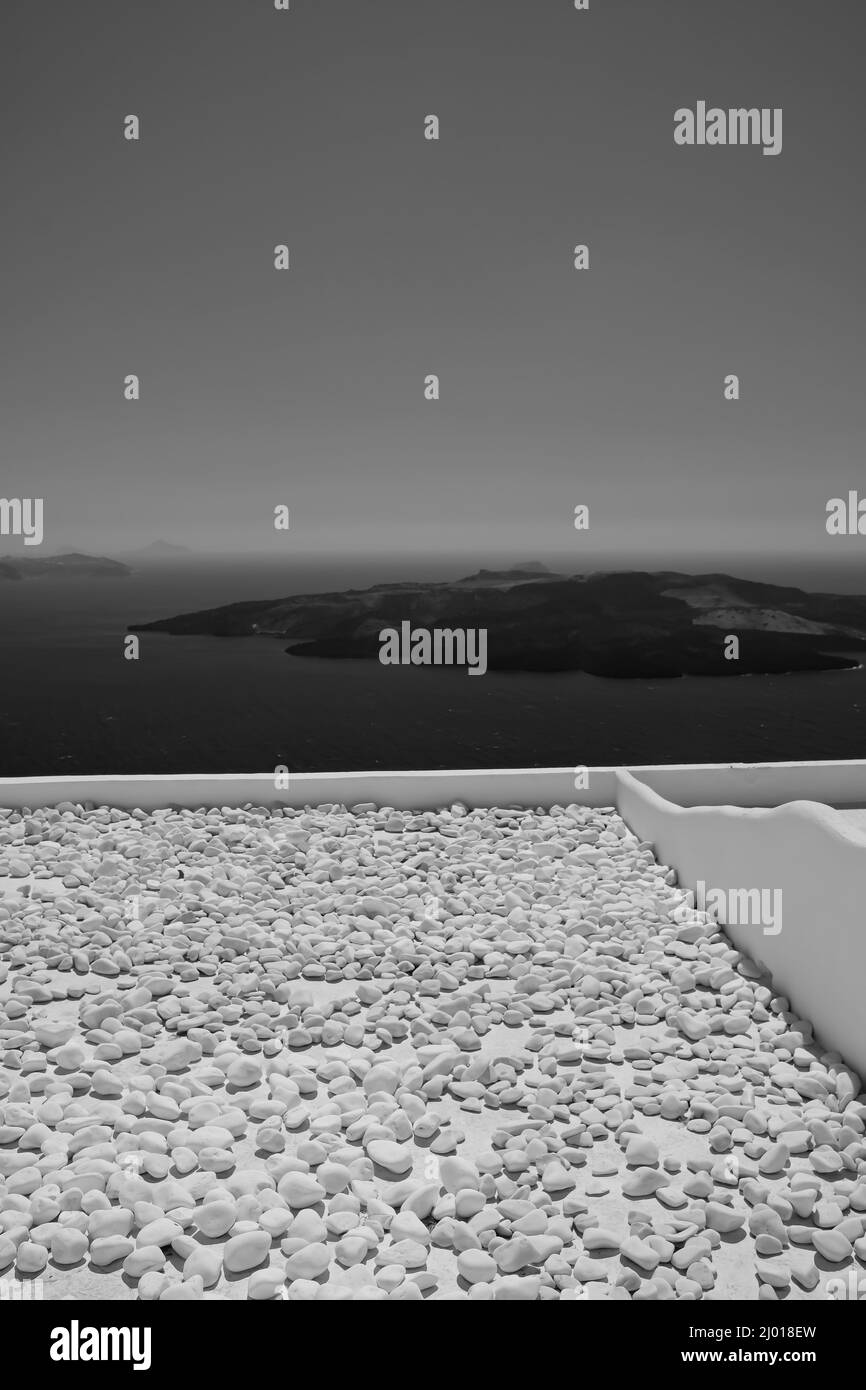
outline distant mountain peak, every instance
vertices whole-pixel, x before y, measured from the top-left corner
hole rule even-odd
[[[143,557],[147,556],[160,557],[178,555],[187,555],[193,553],[189,547],[181,544],[169,542],[159,538],[128,553]]]

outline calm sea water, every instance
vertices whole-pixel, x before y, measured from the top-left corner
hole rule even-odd
[[[204,563],[148,567],[121,581],[31,580],[0,585],[0,776],[96,773],[267,771],[282,763],[293,771],[857,758],[866,756],[866,671],[645,681],[612,681],[579,674],[492,673],[471,680],[464,671],[385,667],[374,661],[326,661],[288,657],[279,641],[142,634],[141,660],[123,660],[123,638],[129,624],[235,601],[365,585],[387,579],[454,577],[476,566],[428,565],[414,575],[402,567],[328,564],[287,570],[285,564]],[[776,581],[829,590],[866,590],[866,586],[828,568],[808,575],[779,571]],[[772,573],[751,573],[731,561],[730,572],[770,579]]]

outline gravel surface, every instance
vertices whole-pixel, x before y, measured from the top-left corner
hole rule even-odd
[[[143,1299],[819,1299],[866,1275],[866,1106],[858,1077],[814,1042],[810,1026],[703,913],[689,911],[675,878],[610,810],[570,807],[405,813],[375,806],[142,812],[68,805],[29,814],[0,810],[0,1283],[21,1282],[39,1297]]]

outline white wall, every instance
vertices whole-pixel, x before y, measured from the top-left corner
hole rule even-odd
[[[191,807],[207,806],[280,805],[301,807],[332,803],[351,805],[366,802],[402,809],[436,809],[460,801],[469,806],[520,805],[536,806],[575,803],[614,806],[615,769],[592,769],[587,790],[576,790],[574,768],[560,769],[374,772],[291,774],[286,789],[275,790],[274,774],[52,778],[31,778],[0,781],[0,806],[32,807],[55,805],[64,800],[150,809],[173,805]]]
[[[616,795],[616,767],[590,767],[587,790],[576,789],[574,768],[465,770],[291,774],[287,790],[275,790],[273,773],[210,775],[46,777],[0,780],[0,807],[51,806],[65,800],[150,809],[166,806],[235,806],[247,803],[301,806],[332,802],[350,804],[365,801],[406,809],[433,809],[459,800],[470,806],[579,804],[613,806]],[[866,760],[852,762],[642,766],[631,769],[641,781],[681,806],[735,803],[744,806],[770,806],[805,798],[837,805],[866,805]]]
[[[617,808],[635,834],[654,845],[659,860],[677,869],[681,885],[694,890],[700,879],[710,888],[781,890],[781,932],[772,936],[759,925],[726,925],[727,933],[736,945],[770,970],[776,989],[790,998],[794,1010],[811,1021],[825,1049],[838,1051],[861,1076],[866,1077],[866,836],[826,807],[804,800],[766,810],[728,806],[684,807],[673,804],[623,770],[617,775]],[[728,920],[723,908],[718,919]]]

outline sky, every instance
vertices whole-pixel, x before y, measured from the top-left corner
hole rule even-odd
[[[575,565],[637,554],[758,553],[800,557],[856,556],[863,539],[827,537],[826,500],[864,486],[862,49],[866,26],[862,0],[593,0],[586,14],[562,0],[295,0],[285,14],[265,0],[43,0],[4,0],[0,22],[0,160],[5,198],[0,240],[5,363],[0,383],[0,495],[45,498],[45,547],[111,554],[161,538],[199,550],[370,554],[502,550],[521,560],[573,552]],[[673,141],[675,110],[697,104],[783,108],[783,153],[771,159],[755,148],[680,148]],[[123,400],[125,374],[140,375],[141,400]],[[291,508],[290,532],[274,532],[273,507]],[[123,140],[124,116],[140,117],[140,141]],[[726,374],[740,376],[741,400],[724,401]],[[290,246],[290,270],[273,269],[275,244]],[[440,375],[441,400],[424,400],[427,374]],[[590,246],[589,270],[573,269],[575,244]],[[574,531],[574,507],[590,506],[589,531]],[[427,114],[441,121],[439,142],[423,139]]]

